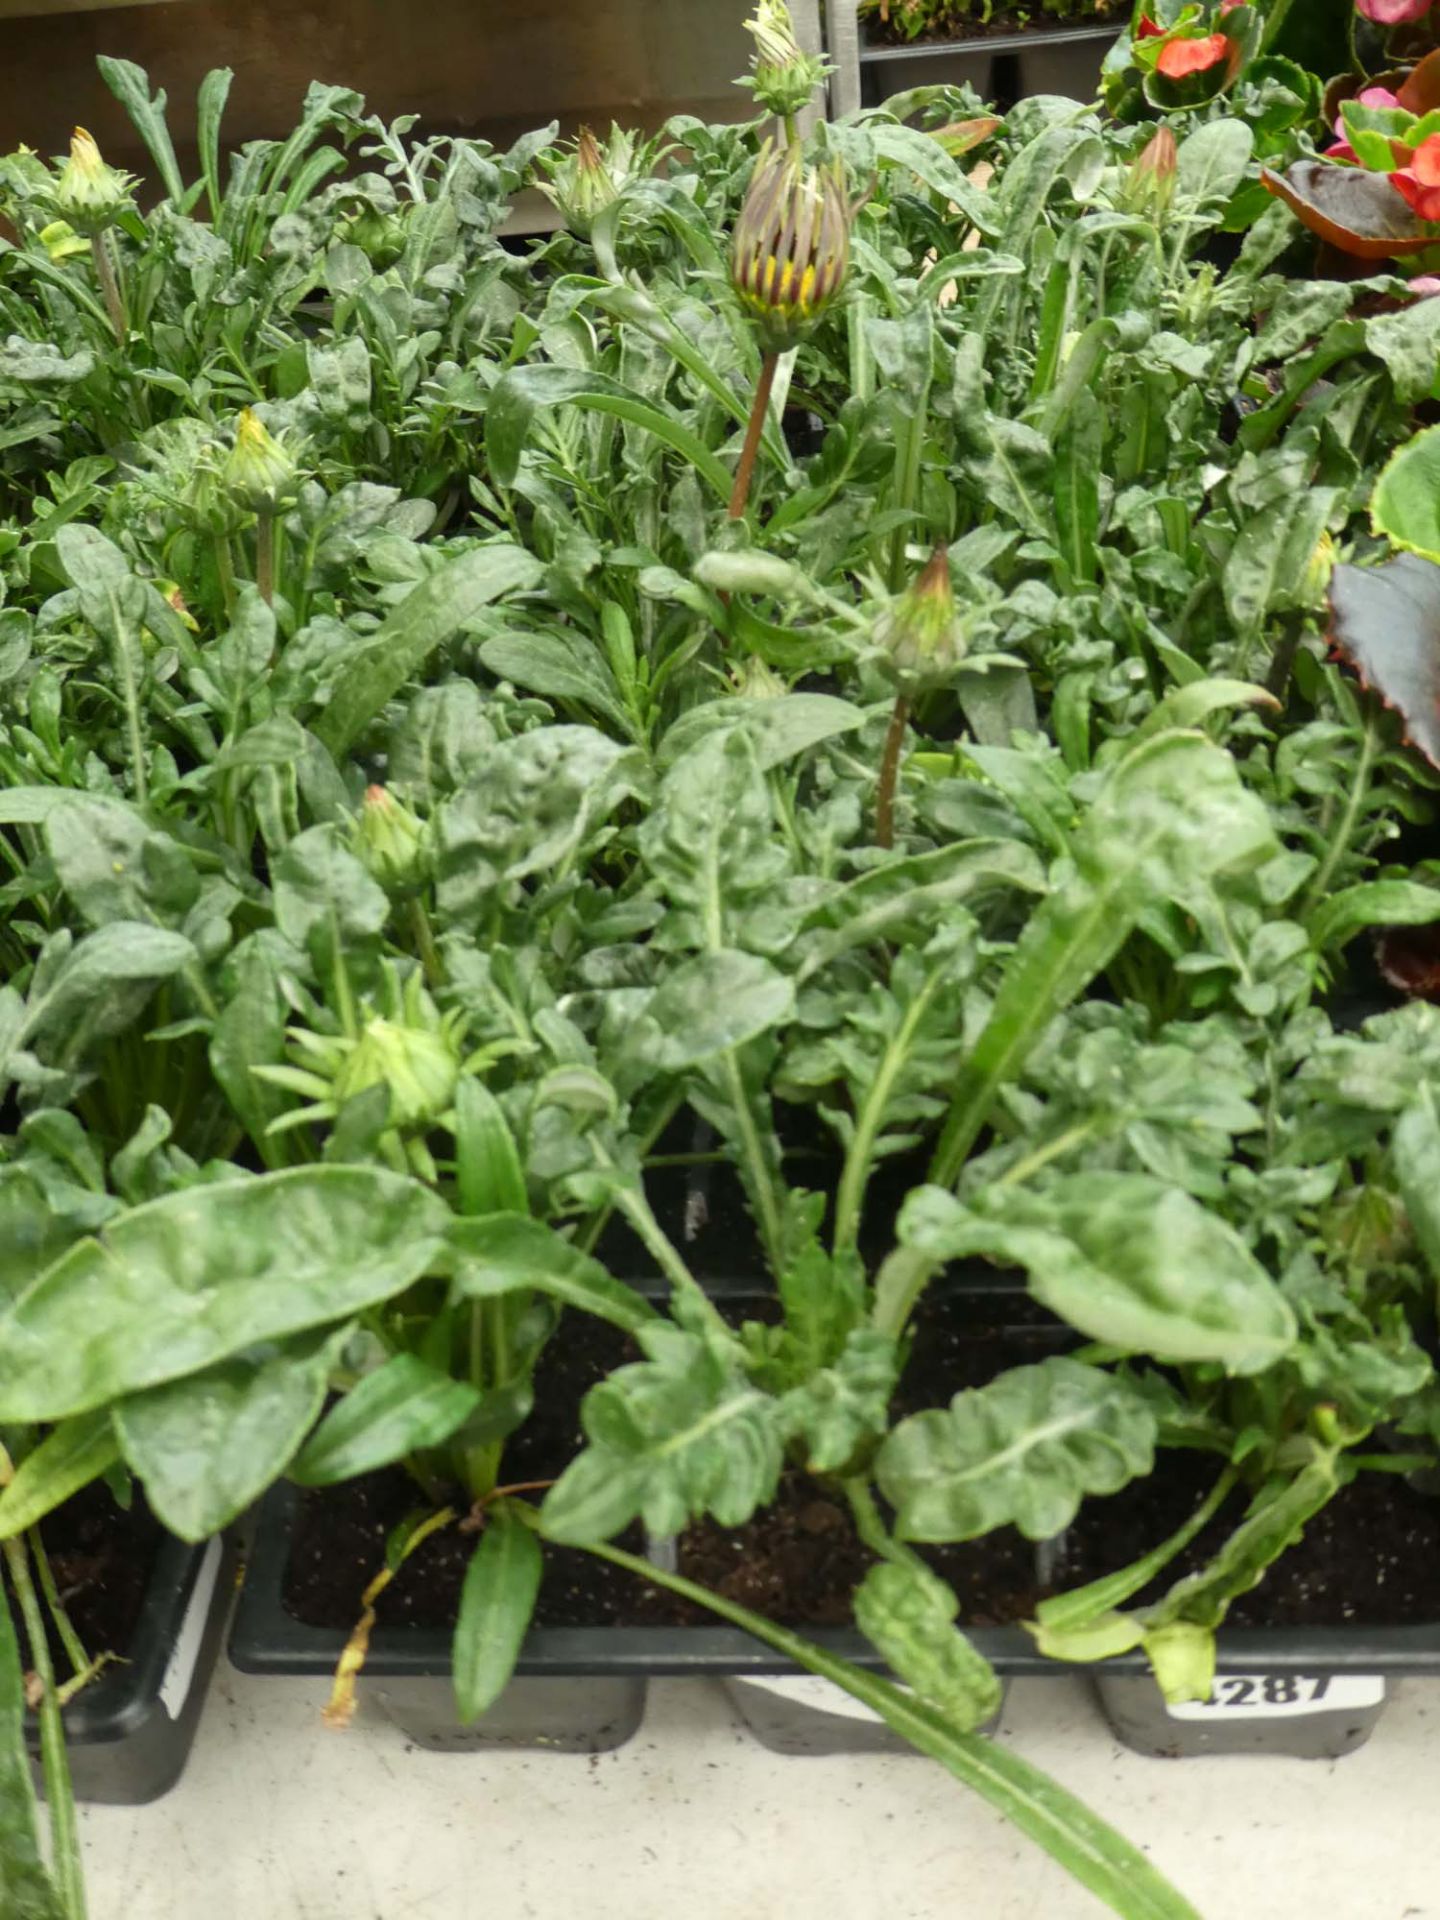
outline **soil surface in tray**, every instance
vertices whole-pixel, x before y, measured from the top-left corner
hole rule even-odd
[[[889,23],[874,12],[866,21],[866,35],[869,45],[891,47],[969,42],[1012,35],[1054,35],[1087,28],[1113,26],[1118,33],[1124,26],[1124,10],[1116,5],[1064,19],[1032,9],[995,8],[988,21],[956,14],[911,38],[894,24],[905,12],[903,0],[891,0]]]
[[[1392,1627],[1440,1622],[1440,1498],[1417,1492],[1397,1475],[1369,1472],[1340,1493],[1308,1526],[1302,1540],[1287,1551],[1256,1587],[1233,1602],[1225,1623],[1233,1627]],[[1110,1498],[1088,1502],[1067,1537],[1058,1580],[1066,1589],[1117,1570],[1158,1544],[1192,1512],[1214,1480],[1217,1466],[1196,1456],[1161,1455],[1156,1474]],[[1244,1515],[1244,1496],[1235,1495],[1213,1524],[1140,1600],[1152,1600],[1182,1574],[1202,1567]]]
[[[104,1482],[96,1482],[80,1491],[43,1522],[40,1531],[59,1597],[82,1644],[91,1657],[105,1651],[124,1656],[133,1644],[163,1532],[139,1496],[128,1512],[119,1507]],[[70,1675],[70,1664],[53,1631],[48,1636],[59,1679]],[[21,1635],[22,1660],[31,1664],[18,1609],[12,1602],[12,1613]]]
[[[799,1472],[786,1475],[777,1502],[745,1527],[728,1532],[705,1522],[688,1530],[679,1543],[680,1570],[756,1611],[787,1624],[816,1627],[849,1625],[851,1596],[873,1558],[855,1537],[848,1513],[816,1483]],[[397,1468],[302,1497],[283,1594],[286,1611],[305,1624],[348,1631],[355,1623],[361,1592],[382,1563],[387,1533],[424,1501],[409,1476]],[[962,1387],[982,1384],[1005,1366],[1053,1352],[1062,1332],[1023,1295],[948,1299],[936,1288],[924,1304],[915,1361],[904,1377],[896,1404],[904,1412],[945,1404]],[[623,1337],[599,1322],[568,1318],[546,1353],[537,1383],[537,1411],[507,1446],[503,1477],[509,1483],[557,1476],[582,1445],[577,1404],[586,1389],[627,1355]],[[548,1547],[536,1623],[548,1626],[719,1624],[714,1616],[583,1552]],[[1032,1547],[1011,1529],[965,1545],[926,1550],[933,1564],[956,1588],[966,1623],[985,1626],[1027,1617],[1036,1603]],[[441,1628],[453,1625],[474,1537],[453,1526],[434,1535],[407,1562],[376,1605],[377,1625]],[[727,1303],[733,1318],[759,1317],[762,1301]],[[640,1551],[638,1531],[623,1544]]]
[[[304,1493],[297,1515],[282,1597],[286,1612],[305,1625],[349,1630],[354,1626],[364,1588],[383,1564],[386,1537],[408,1514],[426,1507],[426,1499],[410,1475],[397,1466],[334,1488]],[[622,1333],[595,1319],[570,1314],[546,1350],[536,1376],[536,1410],[506,1444],[503,1473],[506,1485],[557,1477],[583,1445],[578,1406],[588,1388],[632,1354]],[[376,1603],[377,1627],[443,1628],[455,1624],[465,1572],[477,1538],[454,1524],[432,1535],[407,1561]],[[635,1605],[637,1578],[581,1551],[545,1546],[546,1567],[535,1616],[537,1624],[555,1627],[613,1624]],[[644,1545],[638,1534],[622,1543],[638,1552]]]

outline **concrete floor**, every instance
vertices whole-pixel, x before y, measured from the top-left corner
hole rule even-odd
[[[610,1756],[436,1755],[411,1750],[388,1720],[362,1711],[348,1734],[328,1733],[318,1722],[326,1684],[241,1677],[221,1662],[187,1774],[170,1797],[145,1809],[88,1809],[84,1821],[94,1920],[1097,1920],[1107,1911],[938,1769],[914,1757],[784,1758],[760,1748],[734,1720],[720,1690],[693,1681],[652,1683],[645,1726],[631,1743]],[[1015,1684],[999,1735],[1079,1792],[1154,1857],[1210,1920],[1440,1920],[1436,1808],[1440,1771],[1440,1685],[1414,1681],[1398,1687],[1370,1745],[1338,1762],[1230,1758],[1153,1762],[1116,1747],[1084,1681],[1062,1679]]]

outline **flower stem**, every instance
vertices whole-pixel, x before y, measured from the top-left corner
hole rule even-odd
[[[123,348],[126,343],[128,331],[124,302],[119,282],[117,266],[111,250],[108,232],[93,234],[91,242],[92,257],[108,315],[118,344]]]
[[[757,456],[776,373],[779,355],[769,351],[763,358],[740,460],[736,470],[727,517],[732,521],[742,519],[746,510]]]
[[[233,617],[236,600],[236,590],[233,554],[229,535],[216,535],[214,547],[216,570],[221,590],[224,612],[227,619]]]
[[[49,1804],[55,1878],[64,1920],[85,1920],[86,1904],[77,1818],[58,1693],[43,1618],[31,1576],[25,1541],[15,1537],[2,1542],[6,1568],[19,1606],[39,1691],[38,1716],[46,1799]]]
[[[897,789],[900,757],[909,716],[909,700],[905,692],[897,694],[885,740],[877,791],[875,825],[875,843],[882,849],[892,848],[894,839],[894,805]]]
[[[256,585],[261,596],[267,605],[273,605],[275,582],[275,516],[269,512],[261,512],[257,517],[256,562]]]

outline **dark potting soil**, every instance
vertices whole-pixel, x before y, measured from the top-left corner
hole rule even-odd
[[[285,1610],[304,1625],[351,1630],[359,1614],[361,1593],[383,1564],[387,1535],[410,1514],[428,1506],[418,1485],[397,1466],[331,1489],[307,1491],[300,1499],[282,1597]],[[569,1315],[544,1353],[536,1377],[536,1411],[505,1445],[504,1477],[507,1484],[556,1478],[583,1445],[578,1408],[585,1391],[627,1357],[625,1335],[601,1322]],[[405,1563],[376,1603],[377,1627],[445,1628],[455,1624],[465,1571],[476,1546],[476,1534],[454,1523],[431,1536]],[[555,1627],[614,1624],[634,1602],[636,1578],[586,1553],[546,1545],[544,1577],[535,1616],[538,1624]],[[637,1552],[644,1546],[638,1534],[622,1543]]]
[[[779,1624],[800,1627],[843,1627],[852,1624],[851,1596],[875,1558],[858,1538],[843,1498],[829,1495],[815,1479],[795,1470],[784,1475],[777,1500],[743,1527],[726,1530],[707,1520],[689,1528],[678,1543],[678,1569],[682,1573]],[[1074,1339],[1023,1293],[1000,1293],[980,1300],[936,1287],[926,1294],[917,1315],[914,1358],[903,1374],[894,1403],[899,1416],[945,1405],[960,1390],[983,1385],[1006,1367],[1040,1360]],[[1034,1546],[1010,1527],[971,1542],[922,1549],[925,1558],[958,1594],[961,1623],[972,1626],[1006,1625],[1032,1615],[1037,1599]],[[703,1624],[714,1617],[660,1589],[650,1619],[689,1625]]]
[[[808,1476],[787,1473],[778,1503],[740,1530],[726,1531],[705,1522],[687,1531],[679,1545],[681,1571],[774,1619],[814,1627],[849,1623],[851,1595],[872,1557],[855,1538],[849,1516]],[[412,1478],[399,1467],[301,1496],[283,1592],[285,1610],[304,1624],[349,1631],[358,1615],[361,1593],[382,1564],[388,1533],[425,1502]],[[943,1404],[962,1387],[981,1384],[1006,1365],[1055,1350],[1052,1322],[1023,1295],[1005,1296],[1003,1308],[933,1293],[923,1305],[915,1363],[902,1380],[896,1403],[902,1413]],[[507,1483],[555,1477],[582,1446],[578,1405],[587,1388],[626,1357],[623,1335],[597,1321],[567,1318],[543,1358],[536,1385],[536,1412],[507,1444],[503,1474]],[[548,1626],[713,1623],[714,1617],[583,1552],[548,1546],[536,1622]],[[1018,1619],[1034,1609],[1033,1550],[1010,1530],[967,1545],[931,1550],[933,1563],[961,1596],[963,1619],[975,1625]],[[376,1603],[377,1628],[453,1626],[475,1536],[453,1524],[430,1537],[407,1561]],[[734,1302],[732,1317],[757,1316],[761,1300]],[[622,1543],[637,1552],[643,1545],[637,1531]]]
[[[1440,1623],[1440,1499],[1416,1491],[1399,1476],[1369,1471],[1340,1493],[1308,1526],[1304,1535],[1268,1572],[1258,1586],[1234,1601],[1226,1624],[1238,1627],[1391,1627]],[[1200,1455],[1162,1454],[1155,1474],[1110,1498],[1088,1501],[1066,1538],[1057,1584],[1068,1589],[1119,1569],[1151,1549],[1179,1527],[1214,1482],[1218,1466]],[[1201,1568],[1243,1516],[1245,1498],[1237,1494],[1190,1548],[1140,1600],[1152,1600],[1182,1574]]]
[[[104,1482],[96,1482],[81,1490],[41,1524],[40,1533],[59,1597],[78,1638],[92,1659],[104,1651],[125,1657],[132,1646],[164,1532],[138,1494],[128,1512],[120,1507]],[[70,1677],[70,1663],[52,1629],[47,1633],[58,1679]],[[31,1663],[18,1608],[12,1604],[12,1612],[21,1634],[22,1658]]]
[[[918,35],[909,36],[893,24],[905,14],[905,0],[890,0],[888,20],[872,13],[867,22],[867,43],[886,47],[970,42],[1011,35],[1054,35],[1112,24],[1119,32],[1124,24],[1123,9],[1116,3],[1098,5],[1095,9],[1062,21],[1036,7],[1019,8],[997,7],[986,20],[956,14]]]

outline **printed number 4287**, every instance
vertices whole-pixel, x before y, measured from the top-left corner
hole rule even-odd
[[[1270,1674],[1261,1676],[1222,1675],[1216,1679],[1211,1696],[1200,1705],[1221,1708],[1278,1706],[1293,1706],[1301,1703],[1316,1704],[1323,1700],[1331,1685],[1330,1676],[1300,1676],[1289,1674]]]

